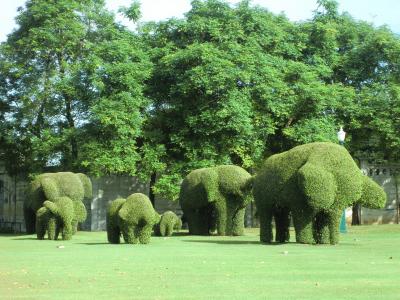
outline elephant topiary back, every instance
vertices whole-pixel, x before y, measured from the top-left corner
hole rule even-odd
[[[181,220],[174,212],[170,211],[166,211],[161,215],[160,220],[154,227],[154,231],[155,235],[160,236],[170,236],[172,235],[174,230],[180,231],[178,230],[180,230],[182,226],[182,222]]]
[[[296,233],[296,241],[303,243],[330,243],[334,244],[338,242],[338,226],[343,209],[355,203],[360,202],[367,206],[382,207],[385,197],[383,190],[363,175],[350,155],[344,147],[330,143],[313,143],[299,146],[288,151],[269,157],[264,163],[261,169],[255,177],[253,185],[253,192],[260,219],[260,239],[264,242],[272,242],[272,234],[271,219],[275,218],[276,230],[276,241],[284,242],[289,240],[289,234],[290,214],[292,215]]]
[[[108,207],[106,220],[107,222],[107,235],[109,243],[120,243],[120,236],[122,233],[125,242],[133,244],[140,243],[145,244],[149,243],[153,226],[159,220],[159,216],[155,211],[149,199],[146,195],[140,193],[136,193],[131,195],[126,199],[119,198],[111,202]]]

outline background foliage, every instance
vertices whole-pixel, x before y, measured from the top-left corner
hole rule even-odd
[[[286,150],[299,144],[317,141],[336,141],[336,132],[342,125],[348,134],[346,146],[355,157],[394,160],[400,159],[399,117],[400,39],[386,27],[377,27],[362,21],[354,20],[348,13],[339,13],[337,1],[317,0],[313,19],[298,23],[291,22],[282,14],[276,15],[245,0],[233,7],[221,0],[194,0],[190,11],[182,18],[159,22],[139,23],[136,31],[132,32],[116,22],[113,14],[106,10],[103,1],[28,1],[17,17],[18,27],[0,47],[0,99],[1,155],[11,173],[39,173],[47,169],[84,171],[96,175],[112,173],[137,175],[145,181],[152,177],[153,192],[176,200],[181,180],[190,170],[222,164],[235,164],[253,171],[264,157]],[[134,0],[131,6],[120,10],[133,22],[140,18],[140,5]]]

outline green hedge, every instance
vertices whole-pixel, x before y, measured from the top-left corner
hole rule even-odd
[[[51,228],[55,226],[62,226],[62,228],[47,230],[50,233],[49,238],[55,238],[58,236],[57,231],[62,231],[71,226],[71,233],[75,233],[78,223],[83,222],[86,218],[86,209],[83,203],[83,199],[92,197],[92,187],[90,179],[85,175],[81,173],[60,172],[58,173],[46,173],[36,176],[30,184],[27,197],[24,202],[24,213],[27,233],[38,232],[38,238],[42,240],[43,228]],[[44,205],[45,201],[59,205],[63,205],[64,198],[68,198],[71,203],[72,207],[70,224],[67,225],[54,220],[64,220],[63,217],[54,212],[49,211],[50,204]],[[68,237],[70,233],[68,229],[63,236]],[[43,223],[46,218],[50,224],[46,225]],[[37,232],[37,226],[40,226],[40,231]],[[37,216],[40,216],[41,220],[37,220]]]
[[[260,220],[260,241],[270,243],[273,239],[271,220],[275,218],[276,228],[276,242],[285,242],[289,240],[289,218],[292,214],[296,235],[296,241],[300,243],[326,243],[337,244],[339,237],[338,233],[340,218],[343,210],[353,204],[358,202],[365,206],[373,208],[383,207],[386,200],[386,196],[383,190],[369,178],[362,174],[350,155],[344,147],[331,143],[311,143],[296,147],[288,151],[269,157],[264,163],[254,179],[253,192]]]
[[[70,198],[66,197],[60,197],[53,199],[53,201],[45,201],[42,207],[37,211],[36,216],[36,227],[37,235],[38,239],[44,239],[46,231],[48,235],[48,239],[53,240],[57,240],[60,232],[61,232],[63,240],[67,240],[71,239],[73,232],[73,225],[74,207],[73,202]]]
[[[125,242],[132,244],[140,243],[145,244],[149,243],[153,227],[159,220],[159,216],[155,211],[149,199],[146,195],[140,193],[136,193],[131,195],[126,199],[119,198],[111,202],[108,207],[106,216],[107,228],[107,238],[110,243],[120,243],[120,235],[122,234]]]
[[[183,181],[181,187],[179,201],[185,217],[188,223],[190,234],[208,235],[216,229],[219,235],[243,235],[244,215],[245,208],[251,200],[251,175],[246,171],[238,166],[228,165],[223,165],[215,167],[199,169],[190,172]]]
[[[154,231],[155,235],[160,236],[170,236],[172,235],[174,230],[178,231],[180,230],[182,226],[182,222],[181,220],[174,212],[170,211],[166,211],[161,215],[160,220],[154,227]]]

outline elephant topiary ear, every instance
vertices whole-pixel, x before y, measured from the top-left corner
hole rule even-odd
[[[360,199],[359,202],[362,206],[364,206],[368,208],[376,209],[383,208],[385,205],[387,200],[387,196],[383,189],[375,182],[372,179],[365,175],[363,175],[362,178],[362,194]]]
[[[86,175],[82,173],[77,173],[77,174],[79,178],[82,183],[84,190],[84,197],[88,199],[92,198],[93,197],[92,190],[92,184],[90,178]]]
[[[304,194],[307,199],[307,203],[314,209],[326,209],[330,207],[333,203],[335,199],[336,193],[337,188],[335,178],[331,173],[326,171],[322,168],[320,166],[316,166],[310,163],[307,163],[298,170],[298,184],[300,189]]]
[[[46,177],[42,179],[41,180],[41,185],[46,198],[48,200],[52,201],[58,197],[59,197],[60,193],[57,183],[54,179]]]
[[[87,214],[86,208],[82,202],[80,201],[73,201],[74,209],[74,217],[76,221],[81,222],[82,222],[86,220]]]

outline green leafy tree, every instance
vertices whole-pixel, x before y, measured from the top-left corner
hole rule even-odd
[[[338,2],[330,0],[319,1],[320,7],[315,13],[313,20],[301,25],[308,36],[307,46],[305,50],[305,59],[316,66],[325,65],[327,71],[324,81],[339,83],[353,91],[346,104],[340,111],[335,111],[336,116],[345,127],[349,137],[346,145],[355,157],[382,160],[399,160],[400,146],[398,137],[399,119],[399,71],[400,39],[386,27],[377,28],[363,21],[355,21],[348,13],[338,14]],[[359,211],[358,207],[353,207],[353,224],[359,224]]]
[[[148,101],[142,94],[143,84],[151,71],[151,64],[143,50],[139,38],[114,21],[114,16],[105,9],[103,1],[86,0],[82,1],[49,1],[40,0],[27,2],[24,8],[20,8],[17,23],[18,27],[1,46],[0,53],[1,59],[0,92],[2,127],[2,143],[9,149],[15,148],[18,154],[19,163],[29,171],[37,171],[50,166],[69,170],[86,169],[95,174],[114,173],[135,173],[140,157],[141,146],[138,142]],[[129,12],[132,18],[134,12]],[[23,145],[21,151],[18,145]]]
[[[192,1],[192,7],[184,19],[148,24],[142,28],[144,38],[150,46],[155,67],[148,92],[154,103],[147,129],[153,131],[156,143],[165,145],[165,154],[161,157],[166,164],[166,171],[157,183],[154,190],[172,199],[176,198],[179,184],[183,175],[194,169],[222,164],[236,164],[248,169],[254,168],[266,154],[286,150],[297,144],[312,141],[331,141],[336,139],[334,128],[340,126],[336,115],[352,96],[352,89],[323,80],[333,72],[327,66],[310,64],[304,57],[308,35],[301,32],[302,28],[291,22],[283,15],[275,15],[262,8],[250,6],[249,1],[243,1],[233,8],[224,1],[210,0],[206,1]]]

